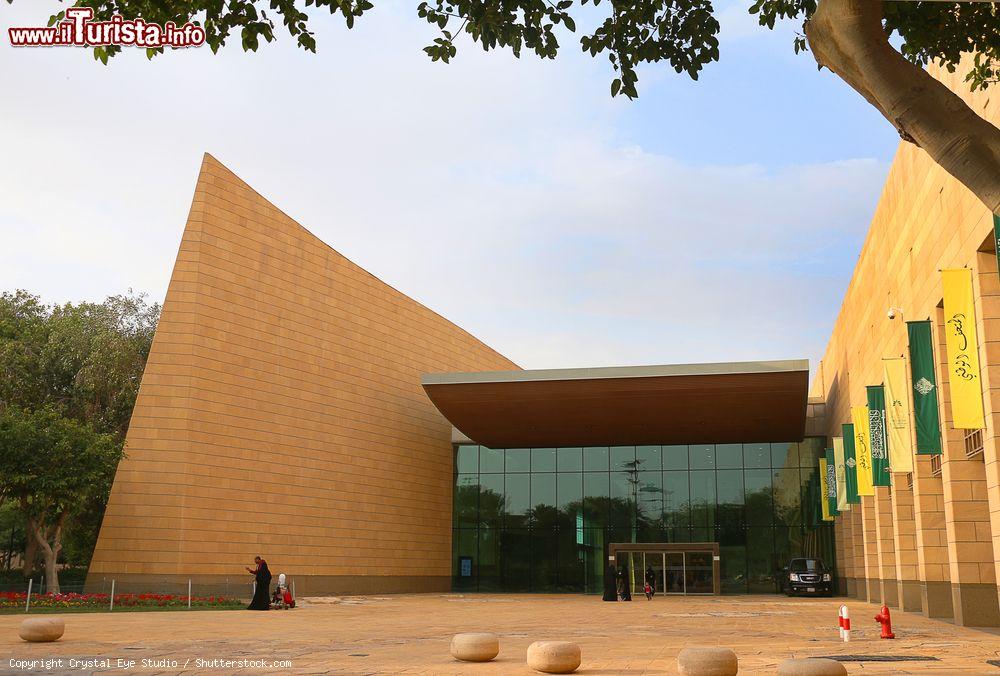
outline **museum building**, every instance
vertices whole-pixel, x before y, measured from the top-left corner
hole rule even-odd
[[[204,157],[163,307],[88,576],[89,586],[113,578],[121,590],[186,589],[187,581],[221,590],[248,583],[242,569],[258,554],[295,581],[299,595],[406,592],[600,592],[609,563],[628,570],[634,590],[650,567],[662,592],[680,594],[775,593],[790,556],[817,556],[832,566],[838,593],[967,625],[1000,627],[1000,465],[997,461],[997,426],[1000,421],[1000,224],[983,204],[912,144],[899,145],[823,358],[812,371],[804,360],[526,371],[456,325],[360,268],[303,228],[209,155]],[[994,124],[1000,119],[995,89],[970,94],[958,74],[933,73]]]
[[[90,571],[90,581],[115,579],[119,589],[162,588],[195,577],[202,587],[239,588],[242,566],[259,554],[296,581],[299,594],[404,591],[598,592],[609,561],[628,568],[637,588],[644,570],[654,569],[662,592],[686,594],[776,591],[776,573],[791,555],[809,554],[833,559],[833,528],[818,511],[818,457],[823,451],[814,405],[807,404],[809,369],[805,360],[719,364],[525,371],[456,326],[351,263],[271,205],[213,158],[206,154],[128,434],[126,455],[116,476]]]

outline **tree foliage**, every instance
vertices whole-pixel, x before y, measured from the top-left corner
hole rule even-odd
[[[131,294],[110,297],[103,303],[84,303],[47,306],[35,295],[20,290],[0,294],[0,408],[12,406],[31,410],[48,406],[68,417],[92,425],[96,431],[111,434],[120,440],[124,439],[159,314],[159,305],[149,305],[143,296]]]
[[[105,496],[122,453],[122,447],[111,434],[97,433],[92,426],[66,417],[50,406],[30,412],[11,405],[0,413],[0,465],[5,469],[0,475],[0,496],[6,501],[11,501],[19,507],[26,521],[27,537],[32,538],[44,554],[49,591],[59,592],[56,563],[62,548],[62,533],[68,519],[96,497]]]
[[[555,58],[560,47],[559,34],[576,34],[578,21],[591,27],[578,38],[582,50],[593,56],[606,55],[615,71],[611,94],[637,97],[637,67],[644,63],[667,62],[674,70],[696,79],[704,66],[719,59],[719,26],[711,0],[420,0],[415,11],[439,32],[424,50],[433,61],[448,62],[457,55],[457,46],[463,36],[485,50],[506,49],[519,58],[525,49],[542,58]],[[207,45],[215,52],[237,36],[244,50],[255,51],[261,43],[274,41],[280,25],[301,49],[316,52],[317,42],[310,25],[310,11],[323,11],[341,18],[348,29],[375,6],[368,0],[79,0],[73,4],[94,8],[96,19],[108,20],[114,14],[160,23],[197,21],[205,28]],[[973,87],[983,87],[1000,77],[1000,20],[995,3],[922,1],[884,3],[885,33],[898,39],[903,56],[923,66],[933,61],[953,70],[966,51],[978,55],[967,79]],[[755,0],[750,8],[762,25],[772,29],[780,18],[808,22],[820,0]],[[95,57],[106,62],[120,47],[95,48]],[[796,52],[808,48],[804,35],[793,41]],[[150,57],[163,50],[149,50]]]
[[[27,540],[25,572],[31,572],[36,548],[46,551],[39,538],[33,537],[32,520],[53,549],[66,535],[74,563],[87,564],[93,548],[117,463],[123,453],[125,436],[159,315],[159,305],[147,303],[143,296],[132,294],[110,297],[103,303],[45,305],[39,297],[21,290],[0,294],[0,418],[4,427],[0,450],[4,468],[14,468],[0,482],[0,497],[17,506],[25,523]],[[53,540],[58,526],[59,541]]]

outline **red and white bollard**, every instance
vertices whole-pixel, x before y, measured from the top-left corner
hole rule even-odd
[[[879,614],[874,617],[875,621],[881,625],[881,630],[880,639],[894,639],[896,635],[892,632],[891,617],[887,605],[883,605]]]
[[[850,630],[851,632],[849,611],[846,605],[842,605],[839,610],[838,617],[840,633],[841,637],[844,642],[850,642]]]

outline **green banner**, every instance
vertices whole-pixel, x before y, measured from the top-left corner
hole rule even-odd
[[[994,227],[995,247],[996,254],[998,261],[998,269],[1000,269],[1000,216],[993,214]]]
[[[829,508],[829,513],[833,516],[838,516],[839,512],[837,508],[837,486],[834,450],[830,448],[825,450],[826,468],[827,497]]]
[[[916,454],[942,454],[938,401],[932,342],[932,328],[929,320],[907,322],[911,371],[911,381],[913,390],[916,436]]]
[[[858,492],[857,463],[855,451],[855,437],[853,424],[842,424],[845,460],[845,464],[847,501],[850,504],[860,504],[861,500]]]
[[[873,486],[890,486],[890,473],[886,432],[885,396],[883,386],[866,386],[868,409],[873,482]]]

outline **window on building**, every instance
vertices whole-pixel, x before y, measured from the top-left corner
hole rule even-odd
[[[913,488],[913,474],[911,473],[907,473],[906,477],[907,483],[908,488],[911,489]]]
[[[721,583],[723,593],[762,593],[776,591],[774,574],[793,557],[833,559],[834,535],[832,525],[821,521],[817,459],[824,449],[821,438],[796,443],[494,449],[468,444],[456,445],[453,517],[453,589],[467,591],[602,592],[609,543],[719,543]]]
[[[939,454],[930,456],[931,475],[935,477],[940,477],[942,470],[942,455]]]
[[[967,458],[972,458],[977,457],[983,459],[983,449],[984,447],[982,429],[967,430],[964,439],[965,452]]]

